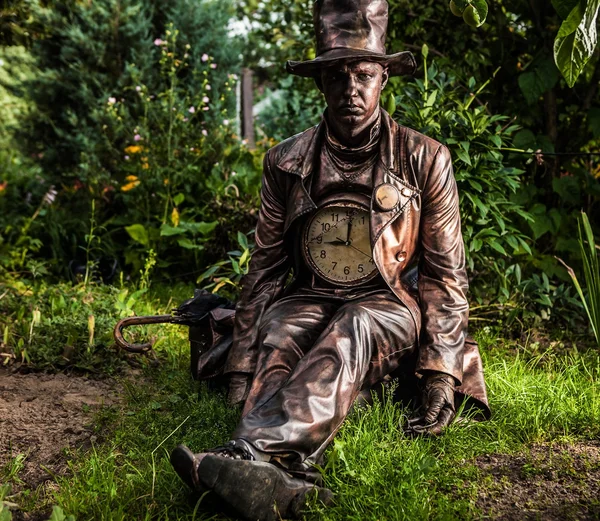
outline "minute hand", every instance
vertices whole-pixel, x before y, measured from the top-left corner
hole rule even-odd
[[[350,242],[349,246],[362,254],[370,259],[372,258],[371,255],[368,254],[363,251],[355,246],[351,243]]]

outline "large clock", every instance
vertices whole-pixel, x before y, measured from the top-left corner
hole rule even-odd
[[[365,206],[352,202],[333,202],[322,207],[311,217],[305,227],[303,237],[303,253],[308,266],[319,276],[326,281],[336,285],[345,286],[351,286],[368,281],[376,276],[378,272],[372,256],[370,241],[370,227],[369,210]]]

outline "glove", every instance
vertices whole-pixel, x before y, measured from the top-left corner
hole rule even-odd
[[[236,405],[240,403],[243,404],[248,396],[251,384],[251,375],[246,373],[236,372],[230,375],[228,396],[227,400],[229,405]]]
[[[422,397],[422,407],[424,410],[424,414],[408,420],[408,424],[404,432],[410,435],[437,435],[441,434],[442,430],[452,422],[456,415],[454,403],[455,381],[453,377],[444,373],[435,372],[429,374],[426,378],[425,386]]]

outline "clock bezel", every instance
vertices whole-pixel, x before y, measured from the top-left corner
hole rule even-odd
[[[309,246],[309,238],[310,230],[315,219],[323,212],[335,207],[344,209],[353,208],[364,212],[370,217],[370,208],[366,205],[350,201],[343,201],[332,201],[320,207],[309,219],[304,226],[302,251],[305,261],[314,274],[329,284],[345,288],[350,288],[357,285],[361,285],[375,278],[379,272],[373,257],[369,239],[369,251],[373,260],[373,270],[365,276],[347,282],[333,279],[322,271],[311,256]],[[370,232],[370,222],[369,224],[369,234]]]

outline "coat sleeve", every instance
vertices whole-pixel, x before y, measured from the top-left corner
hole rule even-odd
[[[284,192],[275,179],[270,164],[270,151],[264,158],[261,194],[261,203],[255,237],[256,247],[251,259],[248,273],[242,281],[242,292],[236,308],[233,338],[233,344],[225,366],[225,373],[238,372],[253,374],[257,356],[257,342],[259,326],[265,311],[282,292],[292,264],[284,247],[283,233],[286,213]]]
[[[464,244],[461,229],[458,192],[453,173],[450,154],[446,146],[440,146],[435,155],[422,196],[422,210],[420,230],[421,244],[421,254],[419,268],[419,293],[422,316],[422,324],[417,372],[438,371],[452,375],[460,385],[462,381],[464,349],[468,320],[468,304],[466,296],[468,285],[465,262]]]

